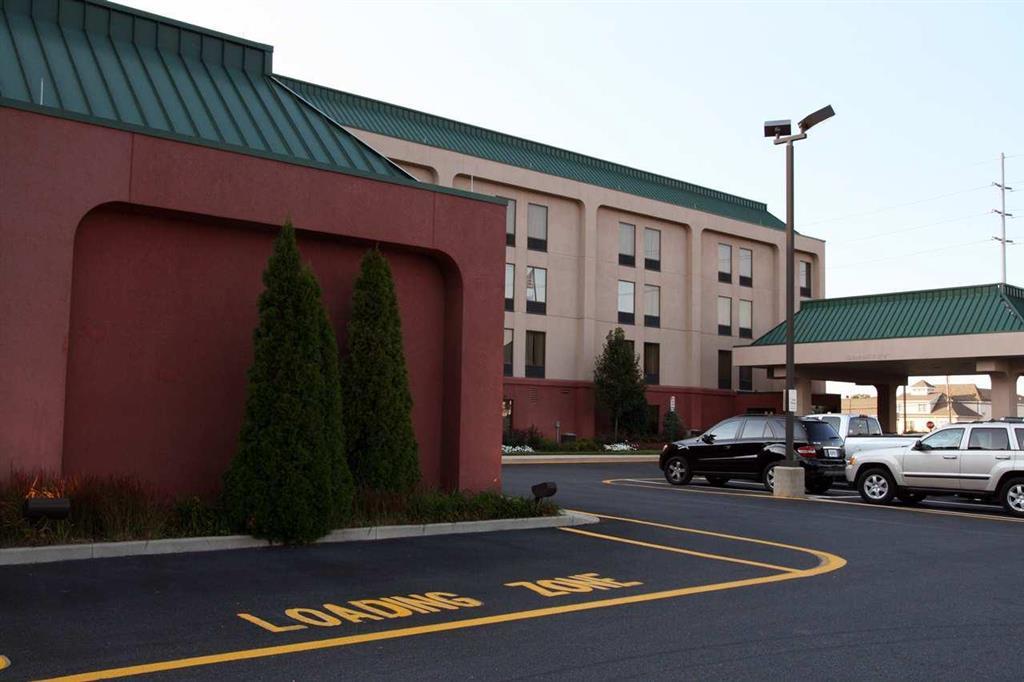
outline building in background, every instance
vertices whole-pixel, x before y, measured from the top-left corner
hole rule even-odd
[[[923,379],[909,385],[904,402],[904,387],[897,388],[897,410],[898,432],[923,433],[950,423],[984,420],[992,417],[991,390],[971,383],[963,384],[954,383],[948,384],[941,382],[934,384]],[[877,398],[865,393],[842,398],[842,412],[847,413],[862,414],[877,416]],[[1018,398],[1018,415],[1024,404],[1024,395]]]
[[[780,410],[782,382],[768,380],[763,370],[734,367],[732,347],[748,343],[776,325],[784,317],[784,224],[760,202],[422,112],[281,77],[282,84],[425,183],[485,193],[508,200],[504,273],[494,273],[504,279],[504,415],[506,427],[523,428],[534,425],[551,437],[558,430],[588,437],[603,427],[595,418],[592,386],[593,364],[609,331],[620,325],[633,342],[649,385],[648,400],[662,417],[673,396],[685,425],[702,429],[736,412]],[[824,242],[798,234],[796,241],[800,300],[824,296]]]

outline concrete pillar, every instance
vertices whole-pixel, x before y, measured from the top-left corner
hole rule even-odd
[[[996,419],[1004,417],[1016,417],[1018,404],[1017,399],[1016,385],[1019,374],[1015,372],[994,372],[989,375],[991,379],[992,418]]]
[[[795,382],[795,386],[797,393],[797,415],[805,415],[813,413],[812,390],[813,388],[811,379],[805,379],[797,376]]]
[[[897,384],[891,383],[884,384],[874,384],[877,394],[877,413],[879,422],[884,433],[895,433],[898,431],[897,416]]]

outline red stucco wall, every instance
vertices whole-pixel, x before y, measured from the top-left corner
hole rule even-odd
[[[340,327],[357,260],[364,247],[379,243],[392,259],[403,313],[417,427],[427,482],[476,490],[499,484],[503,235],[504,207],[487,202],[161,139],[0,107],[0,368],[0,477],[14,470],[135,473],[178,490],[215,486],[237,438],[261,272],[275,228],[290,216],[300,233],[300,247],[320,277],[335,325]]]

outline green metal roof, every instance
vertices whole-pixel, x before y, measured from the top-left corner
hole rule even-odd
[[[1013,286],[993,284],[954,288],[805,301],[794,319],[795,343],[811,343],[1012,332],[1024,332],[1024,289]],[[775,345],[785,343],[785,324],[781,323],[752,343],[756,346]]]
[[[786,224],[768,212],[765,204],[685,182],[437,116],[282,76],[275,77],[341,125],[469,155],[611,189],[775,229],[784,229]]]
[[[335,170],[396,179],[410,176],[272,79],[272,48],[99,0],[0,0],[0,105],[26,109],[189,142]]]

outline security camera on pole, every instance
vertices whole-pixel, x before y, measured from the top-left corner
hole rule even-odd
[[[786,389],[784,405],[785,415],[786,458],[775,470],[773,495],[783,497],[804,497],[804,470],[797,462],[794,448],[795,376],[794,343],[794,171],[793,142],[806,138],[809,129],[834,115],[832,106],[827,106],[805,117],[798,124],[801,132],[793,136],[790,120],[767,121],[764,125],[764,137],[774,138],[775,145],[786,144],[786,197],[787,209],[786,232],[786,342],[786,364],[785,377]]]

